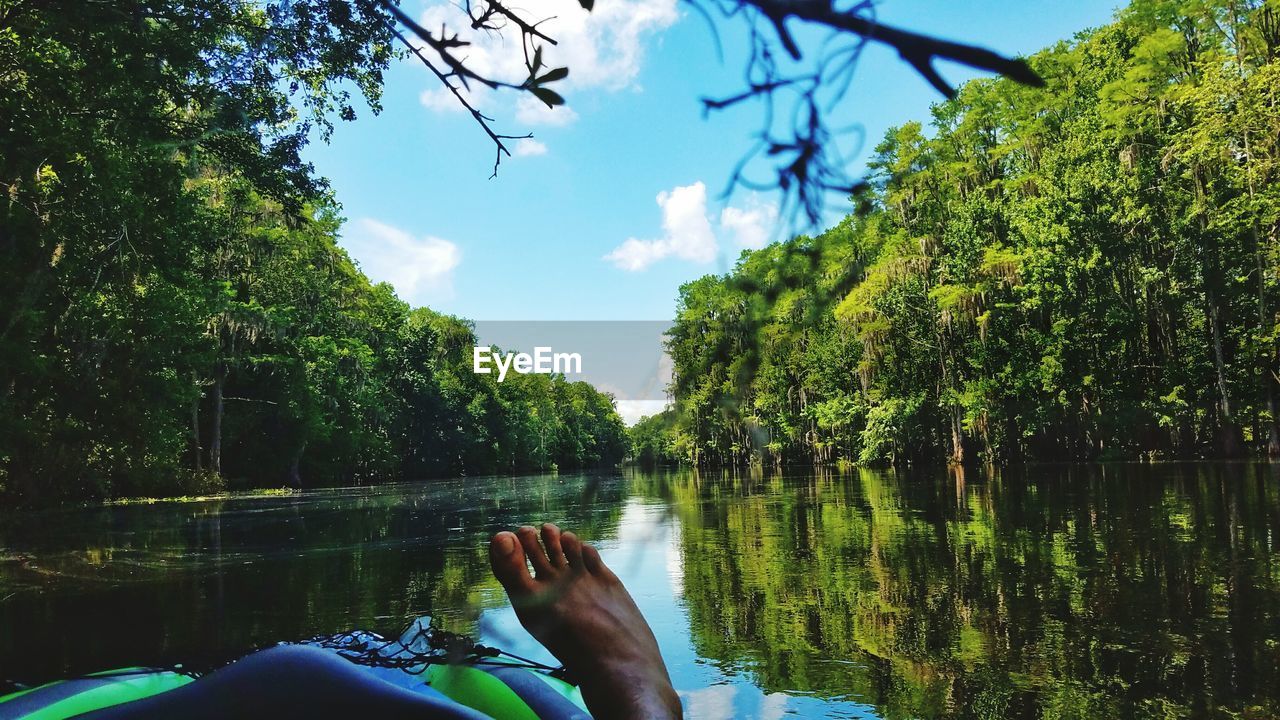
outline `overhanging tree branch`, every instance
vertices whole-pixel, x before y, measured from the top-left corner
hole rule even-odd
[[[940,92],[950,98],[955,96],[955,90],[940,77],[933,67],[933,62],[938,59],[954,61],[974,68],[1000,74],[1027,85],[1042,87],[1045,83],[1022,59],[1007,58],[985,48],[940,39],[896,28],[858,14],[859,9],[866,9],[863,4],[845,12],[838,10],[830,0],[740,0],[743,4],[753,6],[772,22],[781,42],[795,60],[801,59],[801,54],[784,23],[791,18],[854,34],[871,41],[889,45]]]
[[[744,75],[745,91],[721,98],[703,98],[704,111],[722,110],[756,98],[764,103],[764,115],[756,144],[744,155],[732,173],[726,195],[739,186],[755,190],[781,190],[783,214],[803,213],[810,226],[818,226],[824,213],[826,198],[835,191],[848,197],[866,186],[866,181],[848,174],[848,159],[840,150],[840,140],[863,142],[862,128],[830,128],[829,115],[846,96],[863,48],[872,41],[890,46],[933,87],[950,99],[956,90],[942,78],[933,64],[941,59],[1000,74],[1027,85],[1042,86],[1044,81],[1021,59],[1007,58],[985,48],[935,38],[878,23],[871,1],[865,0],[842,10],[830,0],[705,0],[726,19],[746,19],[750,49]],[[826,40],[807,58],[788,25],[791,20],[830,30]],[[758,159],[773,165],[771,180],[749,180],[747,170]],[[688,0],[700,9],[703,0]]]
[[[455,53],[470,46],[470,42],[442,26],[439,33],[433,33],[411,18],[390,0],[374,0],[395,19],[388,24],[394,36],[430,70],[480,126],[495,145],[495,161],[491,178],[496,177],[503,156],[511,157],[504,140],[532,139],[533,134],[511,135],[497,132],[492,128],[493,119],[479,111],[462,91],[470,89],[472,81],[491,90],[505,89],[528,92],[550,107],[563,104],[563,97],[547,86],[568,77],[568,68],[555,68],[543,72],[542,43],[556,44],[555,40],[537,28],[544,21],[529,22],[497,0],[467,1],[464,10],[469,18],[471,30],[501,33],[509,23],[517,28],[521,35],[521,45],[528,77],[522,82],[517,83],[480,74],[468,67],[464,59]],[[439,67],[396,26],[396,21],[404,26],[440,59],[448,70]]]
[[[1021,59],[1006,57],[982,47],[932,37],[877,22],[871,0],[863,0],[842,8],[832,0],[688,0],[689,5],[711,20],[707,7],[717,9],[725,20],[746,19],[749,43],[743,91],[721,98],[703,98],[705,111],[720,110],[759,98],[765,106],[758,140],[733,170],[726,194],[739,186],[760,190],[781,190],[783,212],[802,212],[812,227],[823,217],[827,197],[833,193],[854,194],[867,185],[864,179],[848,174],[849,158],[840,149],[841,142],[864,140],[861,127],[833,128],[829,118],[850,87],[863,48],[869,43],[887,44],[929,84],[950,99],[957,91],[937,72],[936,61],[944,60],[1003,75],[1030,86],[1043,86],[1043,80]],[[546,86],[568,76],[568,68],[543,69],[543,46],[557,41],[539,27],[550,18],[532,22],[499,0],[465,0],[461,6],[471,30],[497,34],[518,31],[527,78],[520,82],[481,74],[468,65],[462,53],[472,43],[442,24],[437,33],[422,26],[389,0],[357,0],[381,6],[409,35],[392,26],[395,37],[417,56],[479,124],[495,146],[494,176],[504,155],[511,156],[504,140],[532,138],[532,134],[508,135],[493,130],[493,119],[478,110],[467,94],[473,83],[486,89],[528,92],[551,108],[564,103],[563,96]],[[830,31],[827,40],[806,54],[791,29],[795,22]],[[769,181],[751,180],[746,174],[759,158],[774,166]],[[578,0],[583,9],[592,10],[593,0]],[[410,35],[421,41],[421,46],[410,41]]]
[[[503,141],[510,139],[524,139],[533,137],[531,133],[519,136],[506,135],[495,132],[490,125],[492,118],[485,115],[475,108],[449,79],[449,76],[433,65],[429,59],[415,46],[408,39],[398,28],[391,26],[392,32],[451,92],[462,106],[467,110],[495,144],[495,161],[490,179],[496,176],[503,155],[510,157],[510,152]]]

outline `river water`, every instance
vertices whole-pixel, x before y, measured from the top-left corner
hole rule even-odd
[[[524,523],[556,522],[597,544],[650,619],[690,717],[1080,718],[1087,717],[1280,717],[1280,467],[1256,464],[1029,466],[993,472],[869,470],[732,474],[625,470],[622,474],[483,478],[307,492],[298,495],[28,512],[0,517],[0,680],[34,681],[120,666],[146,664],[212,665],[264,644],[357,628],[393,633],[419,614],[522,654],[539,654],[539,647],[520,629],[488,567],[485,544],[492,532]]]

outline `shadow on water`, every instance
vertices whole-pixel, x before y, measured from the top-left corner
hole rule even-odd
[[[431,614],[452,630],[471,631],[481,610],[505,602],[487,567],[486,539],[498,529],[543,516],[597,537],[614,533],[625,488],[617,478],[536,476],[519,478],[479,478],[436,483],[320,491],[291,496],[53,511],[5,517],[0,524],[0,678],[42,679],[124,665],[184,663],[194,667],[216,664],[262,645],[355,627],[393,632],[418,615]]]
[[[1274,717],[1280,714],[1280,474],[1271,466],[1252,464],[1036,466],[987,472],[874,470],[728,474],[626,471],[622,477],[546,476],[476,479],[196,503],[69,510],[0,518],[0,676],[34,680],[135,663],[216,662],[269,642],[358,627],[391,632],[416,615],[432,614],[451,629],[471,632],[510,611],[487,569],[485,541],[494,530],[525,522],[556,521],[599,543],[650,617],[691,715],[702,717],[809,715],[975,718],[1176,717]]]

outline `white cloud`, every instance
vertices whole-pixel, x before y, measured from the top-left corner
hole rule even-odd
[[[665,257],[672,256],[698,263],[708,263],[716,257],[718,245],[706,212],[706,186],[700,181],[691,185],[677,187],[673,190],[660,192],[656,199],[662,211],[664,236],[655,240],[628,239],[603,258],[625,270],[638,271]]]
[[[667,255],[663,241],[644,241],[630,238],[603,258],[623,270],[632,271],[640,271]]]
[[[568,78],[550,86],[558,92],[598,89],[616,91],[633,87],[642,63],[646,40],[670,26],[678,19],[677,0],[611,0],[597,3],[592,13],[583,10],[577,0],[523,0],[516,8],[529,21],[545,20],[538,28],[558,41],[556,45],[544,44],[543,57],[545,69],[566,66],[571,69]],[[519,33],[510,31],[498,33],[470,30],[470,21],[459,3],[440,3],[427,8],[419,19],[424,28],[438,30],[442,25],[471,44],[460,54],[469,68],[481,75],[516,83],[523,82],[527,76]],[[520,122],[562,125],[573,122],[577,115],[564,106],[549,110],[530,96],[501,91],[498,97],[519,98],[516,110]],[[432,109],[445,109],[444,99],[454,99],[432,91],[422,95],[423,104]],[[473,104],[479,106],[488,102],[493,92],[473,84],[474,92],[468,94]]]
[[[700,181],[659,193],[656,200],[662,211],[663,237],[647,240],[630,238],[603,257],[624,271],[641,271],[658,261],[671,256],[696,263],[709,263],[718,256],[719,242],[708,216],[705,184]],[[728,206],[721,211],[719,223],[721,232],[731,234],[739,247],[757,249],[765,245],[777,219],[777,206],[753,196],[745,208]]]
[[[515,114],[517,122],[526,125],[565,126],[572,123],[578,119],[578,115],[569,105],[563,105],[552,107],[534,97],[522,94],[516,102],[515,107]]]
[[[441,112],[462,112],[466,109],[457,99],[450,90],[442,86],[425,89],[419,95],[420,104],[431,110]]]
[[[689,716],[722,719],[733,718],[739,716],[734,701],[738,686],[730,685],[711,685],[711,686],[681,693],[683,704]]]
[[[406,231],[370,218],[363,218],[348,224],[341,243],[356,260],[366,275],[376,282],[389,282],[402,298],[411,303],[424,304],[431,300],[447,299],[453,294],[453,272],[461,262],[461,252],[456,244],[434,236],[415,237]]]
[[[516,142],[514,149],[514,155],[518,157],[523,157],[544,155],[549,151],[545,144],[530,138],[522,138]]]
[[[763,696],[757,716],[759,720],[782,720],[788,713],[788,705],[789,697],[784,693],[779,692],[775,693],[768,693]]]
[[[618,414],[628,427],[635,425],[642,418],[659,414],[671,404],[665,400],[632,400],[616,399],[615,403]]]
[[[760,249],[764,246],[775,229],[778,213],[776,204],[763,201],[754,193],[748,200],[747,207],[743,208],[729,206],[723,209],[720,216],[720,227],[731,234],[739,247],[749,249]]]

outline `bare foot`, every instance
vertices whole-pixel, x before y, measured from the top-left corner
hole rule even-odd
[[[490,557],[493,571],[506,590],[523,626],[567,668],[581,684],[584,699],[592,715],[599,720],[618,718],[679,718],[682,710],[652,632],[635,603],[615,574],[603,563],[597,550],[549,522],[541,528],[542,545],[533,526],[520,527],[517,533],[499,532],[490,541]],[[531,575],[526,564],[526,557],[537,575]]]

